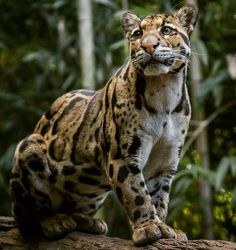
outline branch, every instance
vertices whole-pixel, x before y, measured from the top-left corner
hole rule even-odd
[[[0,217],[0,249],[3,250],[72,250],[120,250],[118,249],[127,250],[169,250],[173,249],[198,250],[202,249],[206,250],[213,249],[211,250],[224,249],[230,250],[236,249],[236,243],[224,241],[194,240],[183,241],[171,239],[162,239],[157,241],[153,244],[145,247],[135,247],[131,241],[117,238],[113,238],[106,236],[88,234],[77,232],[72,232],[62,239],[55,241],[49,241],[44,238],[23,238],[19,232],[19,231],[14,225],[14,219],[10,217]]]
[[[211,114],[208,118],[201,122],[198,128],[194,131],[190,137],[186,142],[184,147],[182,151],[182,156],[183,156],[195,140],[208,125],[218,116],[222,113],[226,111],[228,109],[236,105],[236,100],[232,100]]]

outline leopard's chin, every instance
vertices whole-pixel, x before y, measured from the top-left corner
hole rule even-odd
[[[166,74],[170,72],[170,66],[168,66],[160,62],[157,62],[155,59],[155,63],[151,62],[152,63],[148,62],[150,63],[144,67],[144,75],[147,76],[157,76],[162,74]]]

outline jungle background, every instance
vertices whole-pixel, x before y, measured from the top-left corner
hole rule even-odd
[[[13,154],[18,141],[30,134],[42,114],[46,112],[53,100],[67,91],[78,88],[90,88],[97,89],[103,87],[109,78],[128,57],[128,47],[120,23],[122,10],[129,9],[142,16],[150,13],[167,12],[172,13],[187,2],[197,4],[200,13],[197,27],[191,38],[193,54],[189,69],[188,84],[193,110],[193,115],[180,166],[172,188],[168,219],[169,224],[186,232],[190,239],[204,238],[236,241],[236,111],[236,1],[228,0],[195,0],[190,1],[158,0],[143,1],[139,0],[76,0],[72,1],[62,0],[38,0],[10,1],[0,0],[0,162],[0,215],[10,215],[9,180]],[[114,196],[110,195],[104,207],[98,212],[97,216],[105,218],[110,227],[109,235],[130,238],[130,231],[124,211]]]

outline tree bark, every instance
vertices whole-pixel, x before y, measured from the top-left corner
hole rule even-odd
[[[49,241],[44,238],[34,237],[36,238],[27,238],[22,236],[19,231],[14,224],[14,219],[10,217],[0,217],[0,249],[3,250],[78,250],[121,250],[119,249],[126,250],[163,250],[180,249],[191,250],[195,249],[198,250],[202,249],[206,250],[211,249],[217,250],[224,249],[230,250],[236,249],[236,243],[225,241],[196,240],[191,240],[185,241],[170,239],[161,239],[150,245],[143,247],[135,247],[131,240],[127,240],[116,238],[112,238],[107,236],[101,235],[96,235],[88,234],[77,232],[73,232],[69,234],[62,239],[55,241]]]

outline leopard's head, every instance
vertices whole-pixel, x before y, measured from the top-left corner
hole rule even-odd
[[[164,14],[155,14],[147,16],[141,19],[141,18],[131,12],[124,12],[122,22],[125,33],[130,43],[130,54],[133,65],[138,69],[142,69],[146,76],[153,76],[170,73],[177,73],[184,68],[184,67],[188,62],[191,52],[189,38],[197,21],[198,13],[197,9],[191,5],[186,5],[177,11],[174,15]]]

